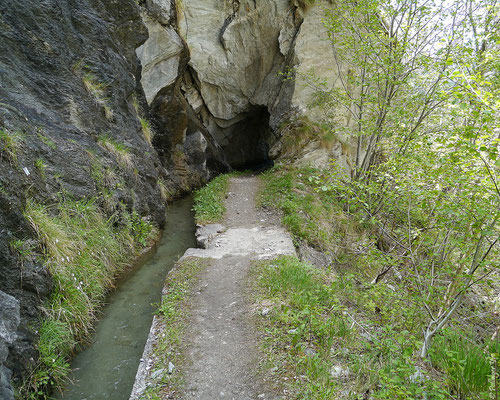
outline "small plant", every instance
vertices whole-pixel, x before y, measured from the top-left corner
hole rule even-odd
[[[123,144],[118,142],[112,138],[107,135],[100,135],[98,138],[98,143],[107,150],[116,156],[120,164],[125,167],[129,169],[133,168],[132,156],[128,147]]]
[[[431,359],[435,365],[445,372],[450,389],[455,393],[459,395],[461,399],[486,398],[489,386],[489,382],[491,374],[490,355],[498,353],[496,342],[486,348],[487,351],[457,332],[451,329],[446,329],[441,336],[437,338],[432,348],[431,355]]]
[[[148,120],[142,117],[139,117],[139,119],[141,126],[143,134],[147,142],[148,142],[151,146],[154,135],[151,125]]]
[[[109,100],[106,96],[106,90],[109,85],[98,81],[94,73],[88,71],[84,73],[82,77],[82,81],[86,89],[92,96],[96,102],[98,104],[104,109],[105,116],[108,121],[112,121],[114,116],[113,111],[109,105]]]
[[[157,182],[157,183],[159,187],[161,196],[164,201],[172,200],[172,194],[168,188],[167,187],[163,179],[160,178]]]
[[[35,162],[35,168],[39,171],[42,178],[43,179],[47,178],[46,177],[46,172],[47,166],[42,158],[38,158]]]
[[[41,132],[41,130],[40,129],[37,133],[38,138],[47,146],[51,149],[54,150],[58,147],[57,146],[55,142]]]
[[[22,261],[27,259],[35,255],[35,248],[33,244],[29,241],[18,239],[14,239],[9,242],[9,244],[10,248],[16,253],[18,254]]]
[[[142,131],[145,138],[147,142],[151,145],[154,136],[154,132],[149,121],[145,118],[141,112],[141,108],[138,101],[137,97],[133,94],[132,100],[132,104],[141,125]]]
[[[18,160],[17,154],[22,145],[24,138],[21,132],[15,131],[11,131],[0,129],[0,153],[6,155],[10,162],[16,164]]]
[[[150,237],[153,227],[151,224],[144,220],[134,211],[131,215],[131,232],[137,243],[141,244],[144,248],[147,244],[147,239]]]

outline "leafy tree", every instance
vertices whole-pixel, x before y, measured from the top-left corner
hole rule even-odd
[[[333,188],[346,202],[349,210],[360,210],[377,227],[380,236],[400,261],[398,268],[404,270],[406,282],[417,290],[427,317],[420,357],[426,358],[433,338],[458,310],[471,286],[486,280],[498,268],[500,231],[500,160],[498,156],[500,141],[499,17],[497,0],[458,0],[454,2],[425,0],[359,0],[336,2],[326,9],[324,22],[332,45],[334,66],[338,72],[337,81],[332,83],[318,78],[312,72],[305,77],[306,83],[316,89],[313,104],[324,109],[325,121],[334,129],[352,137],[356,148],[351,179]],[[348,114],[347,125],[340,117],[339,109]],[[383,269],[374,282],[387,272]]]

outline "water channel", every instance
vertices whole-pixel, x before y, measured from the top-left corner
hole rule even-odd
[[[94,336],[89,346],[75,357],[71,366],[74,372],[71,378],[73,382],[59,398],[65,400],[127,400],[132,389],[135,376],[152,321],[154,308],[152,304],[160,301],[163,284],[167,273],[188,247],[195,247],[195,228],[192,210],[192,197],[186,197],[169,205],[165,230],[154,256],[130,273],[107,298],[107,304],[104,308],[102,319],[98,322]]]

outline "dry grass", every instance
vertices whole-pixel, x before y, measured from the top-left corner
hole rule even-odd
[[[130,151],[130,149],[123,144],[116,141],[112,138],[106,135],[102,135],[98,137],[98,142],[100,145],[111,153],[114,154],[120,164],[126,168],[133,169],[133,157]]]

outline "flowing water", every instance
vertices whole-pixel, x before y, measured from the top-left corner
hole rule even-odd
[[[152,321],[154,307],[150,304],[159,302],[164,281],[167,273],[188,247],[195,247],[195,228],[192,210],[192,197],[187,197],[169,205],[167,213],[167,224],[157,250],[153,257],[143,265],[133,270],[131,274],[119,284],[117,288],[107,299],[107,305],[104,309],[102,318],[97,324],[95,334],[90,345],[76,356],[71,364],[74,371],[72,378],[73,382],[59,398],[65,400],[127,400],[132,389],[135,376]]]

